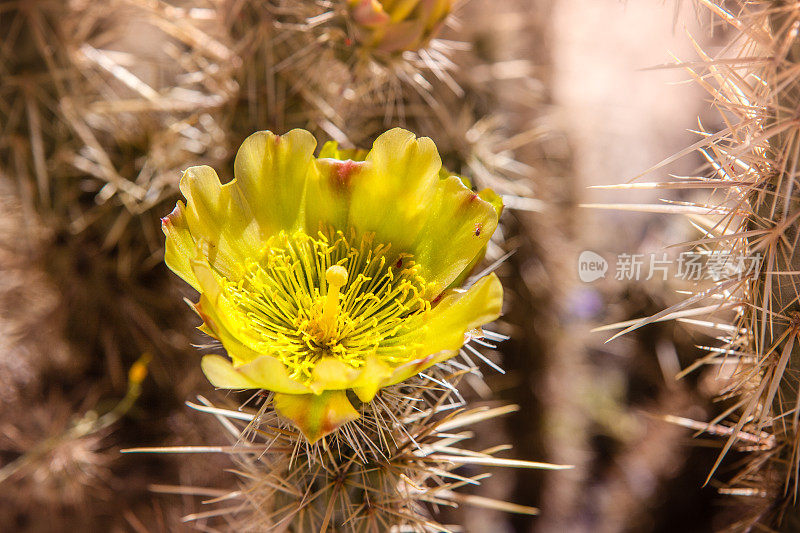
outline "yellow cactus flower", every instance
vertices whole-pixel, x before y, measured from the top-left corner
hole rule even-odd
[[[432,37],[438,32],[454,5],[455,0],[347,0],[349,11],[356,34],[356,39],[365,47],[388,53],[417,50],[426,46]]]
[[[455,355],[464,343],[481,332],[478,328],[500,316],[503,289],[495,275],[484,276],[465,291],[455,286],[477,262],[497,224],[499,205],[491,190],[476,194],[456,176],[440,173],[441,161],[433,141],[395,128],[379,136],[370,151],[339,151],[333,142],[325,145],[315,159],[316,139],[306,130],[293,130],[281,137],[265,130],[246,138],[234,161],[234,179],[222,185],[215,171],[206,165],[188,168],[179,186],[185,198],[163,221],[167,265],[201,294],[195,308],[204,321],[201,330],[219,340],[229,356],[206,355],[201,367],[214,386],[229,389],[262,389],[274,392],[274,405],[279,414],[293,422],[311,443],[359,415],[350,401],[370,402],[380,388],[395,384]]]

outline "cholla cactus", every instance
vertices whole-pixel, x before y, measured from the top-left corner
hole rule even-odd
[[[220,496],[211,501],[209,510],[187,516],[185,520],[210,521],[216,531],[337,531],[349,533],[398,530],[431,533],[459,530],[458,526],[443,525],[431,514],[436,506],[454,507],[463,504],[507,512],[536,515],[539,509],[484,497],[459,493],[456,489],[465,485],[477,485],[491,474],[470,472],[461,475],[454,470],[464,465],[501,467],[563,469],[567,467],[495,457],[508,447],[498,446],[478,451],[462,449],[460,445],[472,435],[465,427],[516,411],[517,406],[480,407],[464,410],[464,404],[456,388],[465,371],[463,364],[451,361],[430,369],[428,374],[415,376],[401,384],[385,387],[378,392],[374,401],[360,406],[360,417],[312,445],[296,434],[269,406],[269,397],[257,408],[226,409],[214,406],[201,396],[202,405],[189,404],[194,408],[216,416],[236,445],[220,447],[180,447],[181,452],[222,452],[230,455],[236,465],[239,487],[229,492],[188,487],[161,487],[165,492],[192,494],[214,493]],[[141,449],[132,451],[172,451],[168,449]]]
[[[218,416],[237,445],[218,449],[234,457],[243,488],[222,498],[239,502],[232,508],[208,511],[188,518],[227,517],[232,530],[306,531],[386,531],[394,527],[410,527],[415,531],[448,531],[430,516],[426,504],[470,503],[512,512],[535,513],[533,508],[453,493],[459,485],[479,482],[483,475],[463,477],[451,471],[463,464],[543,468],[565,467],[493,457],[503,446],[475,453],[454,446],[469,436],[452,430],[515,410],[514,406],[458,412],[464,403],[454,385],[464,373],[476,370],[467,356],[464,364],[452,360],[471,341],[489,345],[503,336],[480,329],[501,313],[502,287],[494,274],[476,276],[460,288],[482,257],[499,218],[500,200],[490,191],[473,192],[461,178],[443,170],[434,142],[398,128],[379,135],[370,151],[341,150],[331,142],[314,158],[315,138],[302,129],[280,136],[260,131],[245,140],[234,162],[235,179],[223,185],[210,167],[191,167],[180,183],[185,198],[163,222],[168,266],[201,293],[195,309],[205,322],[200,328],[220,341],[230,358],[207,354],[201,364],[211,383],[222,389],[258,389],[259,409],[224,410],[207,404],[198,408]]]
[[[233,21],[231,33],[244,43],[243,64],[248,71],[247,85],[258,79],[270,105],[268,109],[262,109],[253,127],[283,128],[288,124],[301,125],[317,134],[322,133],[346,147],[367,143],[379,131],[393,124],[415,124],[414,119],[438,115],[448,99],[465,96],[453,74],[457,67],[451,57],[456,50],[465,50],[466,44],[437,38],[453,7],[453,2],[440,0],[369,2],[344,0],[299,2],[283,0],[273,0],[265,5],[245,2],[241,10],[249,19],[239,16]]]
[[[180,203],[163,223],[167,239],[166,264],[202,294],[195,308],[204,320],[204,330],[222,342],[232,361],[217,355],[204,356],[202,368],[214,386],[231,389],[254,388],[275,392],[275,408],[298,427],[311,443],[358,416],[345,391],[353,391],[360,402],[370,402],[380,388],[398,383],[456,354],[467,339],[482,336],[478,328],[501,314],[502,288],[494,273],[479,279],[466,291],[454,286],[480,257],[497,224],[497,208],[466,187],[457,176],[440,176],[441,162],[433,142],[397,128],[380,136],[362,161],[336,159],[336,149],[330,144],[314,159],[315,139],[307,132],[296,129],[281,137],[265,131],[252,135],[242,144],[235,162],[235,179],[224,186],[210,167],[191,167],[180,184],[188,203]]]
[[[190,164],[221,165],[244,136],[259,127],[282,132],[298,125],[339,141],[344,146],[362,144],[392,124],[407,120],[419,131],[436,131],[440,150],[457,171],[465,170],[499,191],[496,168],[521,166],[510,156],[519,139],[502,142],[514,129],[498,115],[492,118],[502,124],[488,141],[484,130],[487,107],[481,95],[500,93],[486,82],[486,69],[463,69],[462,74],[475,73],[475,94],[461,91],[453,57],[469,45],[436,38],[455,2],[382,2],[381,9],[391,18],[370,26],[359,7],[345,0],[202,2],[191,5],[143,0],[103,3],[38,1],[14,2],[0,9],[0,25],[9,33],[0,54],[1,105],[0,173],[16,180],[25,210],[39,210],[57,237],[42,250],[49,270],[64,293],[58,303],[81,359],[82,378],[54,374],[53,385],[83,391],[124,385],[124,367],[146,350],[160,354],[153,375],[163,401],[142,403],[144,414],[126,419],[123,435],[157,434],[168,425],[182,439],[192,439],[164,418],[199,377],[180,350],[190,348],[178,298],[168,298],[155,214],[174,201],[179,172]],[[441,322],[423,325],[415,342],[429,345],[389,354],[392,359],[370,366],[351,368],[341,389],[298,376],[298,383],[312,392],[289,395],[285,412],[291,416],[304,399],[334,395],[349,414],[335,423],[359,416],[311,446],[308,442],[331,428],[301,424],[309,438],[271,408],[283,393],[258,395],[265,400],[265,415],[300,452],[278,460],[308,467],[328,444],[338,446],[346,432],[358,432],[362,444],[373,437],[388,459],[387,469],[405,468],[402,477],[393,476],[387,485],[404,487],[419,502],[432,501],[431,493],[417,491],[423,484],[417,461],[429,461],[425,480],[442,488],[456,462],[436,457],[420,459],[421,446],[409,462],[408,443],[400,452],[388,445],[407,433],[423,447],[437,442],[442,456],[456,449],[448,431],[456,422],[435,426],[408,414],[390,399],[406,398],[410,410],[444,416],[462,405],[454,386],[460,372],[472,371],[473,345],[466,345],[458,356],[435,364],[431,360],[454,356],[465,339],[480,344],[500,337],[477,327],[500,314],[500,286],[493,277],[476,282],[463,295],[458,288],[482,257],[497,217],[488,213],[487,203],[499,211],[499,199],[486,190],[470,202],[487,213],[485,226],[474,226],[483,218],[444,217],[443,221],[462,221],[478,245],[459,252],[441,236],[451,228],[439,227],[429,255],[454,251],[461,272],[426,278],[418,259],[398,257],[399,241],[382,250],[382,259],[404,259],[392,286],[399,291],[398,305],[417,306],[395,322],[397,332],[383,332],[374,342],[389,349],[393,338],[429,317]],[[312,166],[343,170],[345,158],[354,160],[354,169],[370,166],[366,153],[343,152],[328,144]],[[210,358],[206,366],[241,380],[244,358],[214,330],[233,359]],[[474,198],[445,172],[428,192],[462,198]],[[308,310],[325,317],[328,282],[322,275]],[[346,311],[347,287],[359,277],[349,271],[334,318],[326,323],[337,328]],[[76,436],[76,443],[104,453],[107,443],[98,432]],[[141,484],[114,494],[127,504],[144,496]],[[402,366],[419,360],[423,375],[392,385],[405,375]],[[83,518],[92,523],[109,508],[93,502]],[[482,414],[459,415],[459,425],[512,409],[503,408]],[[436,503],[468,501],[443,489],[435,494]],[[448,304],[459,320],[440,337]],[[368,430],[382,416],[395,435]],[[310,333],[309,342],[336,334],[329,326]],[[48,456],[40,454],[35,476],[47,476]],[[360,247],[343,226],[340,246]],[[407,507],[422,517],[418,504],[394,504],[385,515]],[[494,502],[494,508],[528,512],[532,509]],[[81,429],[96,429],[88,418],[75,417]],[[488,450],[473,462],[484,464],[498,450]],[[425,362],[438,341],[447,348]],[[503,254],[492,244],[487,254],[493,261]],[[117,475],[117,457],[102,455]],[[197,244],[212,257],[208,238]],[[484,61],[465,53],[465,65]],[[56,481],[71,470],[63,469],[49,476]],[[133,522],[126,510],[114,519]],[[321,324],[311,315],[303,328]],[[324,242],[315,231],[307,243]],[[339,234],[325,235],[332,247]],[[254,435],[267,428],[253,423]],[[30,331],[41,337],[41,323]],[[200,259],[192,247],[190,262]],[[472,157],[479,138],[481,153]],[[312,365],[318,376],[326,369]],[[427,287],[433,278],[441,287]]]
[[[672,417],[674,422],[726,438],[709,480],[731,449],[749,453],[750,462],[720,491],[769,503],[754,505],[756,512],[737,518],[736,531],[776,525],[786,531],[797,531],[800,526],[800,507],[796,504],[800,488],[798,443],[800,438],[797,370],[800,366],[800,328],[797,279],[800,263],[797,247],[800,206],[796,173],[799,162],[797,110],[800,103],[800,47],[797,38],[800,21],[800,5],[796,2],[750,1],[728,2],[700,0],[701,4],[729,28],[731,44],[725,50],[736,57],[713,58],[698,48],[700,60],[682,65],[711,96],[726,127],[717,132],[702,132],[706,139],[699,143],[702,155],[708,162],[711,174],[689,181],[649,184],[654,188],[700,188],[712,190],[707,200],[690,205],[673,205],[672,212],[686,214],[704,234],[692,245],[705,254],[750,258],[747,275],[732,275],[698,291],[692,298],[628,328],[671,317],[703,316],[712,311],[712,318],[699,324],[714,330],[722,345],[707,348],[708,353],[691,368],[707,364],[723,369],[725,383],[721,396],[734,403],[710,424]],[[637,184],[618,186],[623,188],[648,186]]]

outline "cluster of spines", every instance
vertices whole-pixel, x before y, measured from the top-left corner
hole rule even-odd
[[[464,465],[528,468],[566,468],[562,466],[500,458],[495,456],[509,448],[503,445],[480,451],[465,450],[459,446],[472,435],[465,427],[515,411],[517,406],[467,408],[457,391],[458,382],[468,369],[450,373],[441,368],[403,383],[382,389],[374,401],[360,406],[361,417],[311,445],[291,426],[278,417],[270,406],[270,395],[256,397],[260,404],[252,408],[221,409],[200,398],[204,405],[194,407],[215,416],[228,430],[234,445],[216,450],[198,446],[197,452],[219,451],[230,455],[236,464],[234,471],[239,476],[239,488],[210,501],[212,509],[185,518],[216,527],[224,526],[239,531],[291,531],[295,530],[357,532],[387,531],[396,527],[423,532],[454,531],[431,516],[429,505],[452,507],[464,503],[519,513],[536,514],[535,508],[454,492],[460,487],[480,484],[489,474],[461,475],[453,470]],[[188,487],[168,487],[161,490],[189,494],[203,494],[205,490]],[[193,451],[185,449],[139,449],[128,451]]]
[[[720,24],[730,33],[725,57],[713,58],[695,43],[700,60],[677,64],[708,92],[724,126],[714,133],[700,127],[701,141],[650,170],[659,169],[668,161],[698,149],[707,164],[707,176],[668,182],[670,188],[703,188],[710,191],[707,201],[673,203],[668,212],[686,215],[702,233],[700,239],[684,244],[704,254],[757,255],[760,259],[753,274],[717,280],[709,287],[701,289],[689,299],[627,328],[623,333],[654,321],[673,318],[714,330],[719,346],[700,346],[707,353],[683,373],[707,364],[724,369],[727,382],[720,392],[720,399],[730,404],[709,423],[669,416],[669,421],[723,438],[722,450],[709,475],[709,482],[732,449],[746,454],[747,464],[720,489],[723,494],[754,497],[762,502],[732,526],[736,530],[767,526],[793,532],[800,522],[798,498],[800,483],[800,425],[797,371],[800,367],[800,322],[797,312],[800,296],[796,281],[800,263],[797,247],[800,230],[800,191],[797,187],[800,133],[796,115],[800,99],[800,6],[795,2],[697,0],[698,9],[710,11],[712,28]],[[622,190],[646,184],[614,186]],[[663,212],[664,205],[644,209]],[[652,188],[666,188],[664,183],[655,183]],[[710,320],[693,320],[710,314]]]

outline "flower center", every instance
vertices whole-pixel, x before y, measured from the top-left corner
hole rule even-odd
[[[245,274],[239,282],[226,282],[225,292],[239,316],[236,322],[242,325],[238,333],[254,351],[278,357],[288,368],[292,378],[309,382],[315,364],[323,357],[334,357],[355,368],[361,367],[371,353],[393,366],[413,359],[416,333],[423,327],[422,316],[431,306],[422,296],[425,283],[410,255],[392,252],[389,245],[374,243],[372,234],[356,238],[337,231],[329,236],[321,232],[315,238],[297,230],[293,235],[282,232],[268,240],[262,257],[249,263]]]

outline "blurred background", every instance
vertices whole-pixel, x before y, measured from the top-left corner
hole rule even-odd
[[[515,458],[576,465],[571,471],[497,470],[472,493],[541,508],[540,516],[514,515],[467,506],[445,511],[446,523],[462,523],[469,532],[690,532],[722,529],[743,511],[705,482],[720,449],[662,418],[666,414],[707,421],[722,410],[713,400],[725,383],[715,368],[676,377],[713,338],[679,321],[654,324],[606,344],[616,329],[592,332],[593,328],[651,315],[681,300],[691,285],[676,278],[616,279],[619,254],[666,254],[674,262],[682,249],[668,246],[692,238],[694,229],[682,216],[585,207],[581,204],[653,204],[664,198],[691,200],[691,192],[589,188],[628,182],[697,140],[698,119],[712,132],[718,124],[702,91],[681,68],[654,68],[697,55],[692,39],[712,53],[727,44],[725,31],[711,32],[690,3],[604,0],[472,0],[460,3],[427,54],[403,55],[403,65],[353,74],[339,49],[323,46],[324,17],[337,2],[174,1],[4,0],[0,10],[0,531],[190,531],[204,523],[184,524],[180,517],[205,510],[200,497],[163,493],[159,486],[207,487],[219,491],[237,486],[224,455],[121,455],[119,449],[142,446],[213,445],[225,443],[215,422],[183,404],[215,393],[200,372],[198,321],[181,300],[196,296],[163,266],[163,239],[158,222],[178,201],[177,182],[186,166],[207,163],[229,177],[236,147],[253,130],[302,127],[347,146],[367,146],[380,131],[399,124],[436,141],[447,167],[503,194],[507,205],[490,259],[515,251],[498,269],[507,292],[504,315],[496,329],[510,336],[491,357],[506,373],[484,368],[485,381],[464,392],[474,402],[508,401],[522,406],[516,414],[476,426],[475,450],[510,442]],[[640,178],[644,182],[696,174],[703,161],[692,152]],[[587,283],[578,276],[578,257],[588,249],[609,262],[605,277]],[[146,377],[127,374],[148,364]]]

